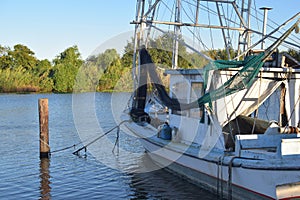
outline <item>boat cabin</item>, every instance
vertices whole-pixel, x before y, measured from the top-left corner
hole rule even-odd
[[[239,135],[263,135],[257,139],[261,141],[255,144],[257,148],[265,146],[269,137],[264,135],[279,135],[271,137],[286,139],[298,137],[294,135],[287,136],[281,135],[286,133],[295,134],[299,133],[300,123],[299,118],[300,114],[299,105],[300,84],[299,69],[299,63],[286,54],[280,54],[274,53],[271,58],[266,61],[259,75],[257,80],[250,89],[248,93],[242,91],[229,97],[225,97],[223,102],[219,101],[214,105],[218,107],[217,117],[221,125],[222,129],[225,149],[233,152],[237,147],[236,140],[251,141]],[[207,132],[207,128],[211,122],[209,116],[203,107],[179,111],[170,111],[169,122],[171,127],[175,127],[177,131],[176,140],[188,144],[202,144]],[[188,104],[195,101],[202,96],[205,92],[203,76],[203,69],[177,69],[175,70],[166,70],[165,74],[170,76],[170,96],[179,100],[180,103]],[[223,78],[223,83],[230,77],[238,71],[236,69],[226,71],[222,74]],[[278,148],[279,144],[275,143],[269,147],[268,152]],[[290,77],[278,78],[283,77],[287,70],[290,70]],[[293,66],[296,68],[290,68],[287,66]],[[285,97],[283,92],[288,93]],[[226,114],[229,119],[225,119]],[[231,116],[228,115],[231,111]],[[300,142],[297,139],[296,143]],[[233,110],[230,106],[234,107]]]

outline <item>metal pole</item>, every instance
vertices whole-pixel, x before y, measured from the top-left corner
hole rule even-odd
[[[198,24],[198,19],[199,21],[198,17],[199,19],[199,12],[200,0],[197,0],[196,14],[195,20],[195,24]]]
[[[251,29],[251,7],[252,1],[250,0],[248,0],[247,16],[247,18],[248,29]],[[247,49],[250,45],[251,47],[251,32],[249,32],[251,31],[247,32]]]
[[[137,72],[136,64],[137,56],[137,51],[139,43],[138,29],[139,29],[141,17],[140,13],[141,7],[141,0],[137,0],[136,14],[135,21],[139,23],[135,24],[134,42],[133,51],[133,62],[132,71],[132,75],[134,86],[134,90],[138,87]]]
[[[174,32],[176,39],[174,40],[173,47],[172,65],[173,70],[174,69],[177,69],[178,65],[178,52],[179,42],[178,42],[180,31],[180,26],[178,25],[177,24],[174,28]],[[176,8],[175,19],[175,23],[179,23],[180,21],[180,16],[181,4],[181,0],[177,0],[176,3]]]
[[[264,11],[264,15],[263,26],[262,34],[263,32],[262,38],[264,38],[266,34],[267,19],[268,11],[269,10],[273,9],[272,8],[266,7],[261,7],[260,9]],[[265,40],[263,40],[261,44],[261,49],[264,49],[265,47]]]

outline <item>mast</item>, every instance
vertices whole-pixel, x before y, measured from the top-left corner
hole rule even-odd
[[[138,34],[139,24],[137,24],[139,23],[135,24],[134,42],[133,51],[133,60],[132,75],[134,86],[134,91],[137,87],[137,83],[136,68],[137,52],[138,43],[138,39],[137,34]],[[136,11],[135,21],[140,21],[140,16],[141,4],[141,0],[137,0]]]
[[[223,38],[224,41],[227,54],[229,60],[231,60],[230,54],[230,50],[231,46],[230,38],[229,34],[228,36],[226,36],[225,29],[221,29]],[[222,17],[225,17],[224,14],[222,14],[220,9],[221,5],[219,2],[216,2],[216,6],[219,18],[220,26],[222,27],[224,26]]]
[[[181,30],[180,25],[175,25],[174,28],[174,34],[175,40],[173,42],[173,47],[172,64],[172,69],[177,69],[178,67],[178,53],[179,41],[179,36],[181,32]],[[180,21],[181,4],[181,0],[176,0],[175,20],[175,24],[176,23],[180,24],[181,19]]]
[[[144,99],[139,97],[143,95],[143,87],[140,87],[142,79],[145,79],[145,77],[141,78],[140,73],[141,75],[140,67],[140,63],[138,58],[137,60],[139,46],[141,45],[141,41],[143,40],[142,31],[143,33],[143,27],[145,23],[143,23],[143,16],[145,4],[145,0],[137,0],[136,14],[135,21],[140,22],[135,24],[134,44],[133,51],[133,61],[132,74],[134,86],[134,99],[132,103],[132,107],[136,109],[140,109],[143,107],[144,103]],[[138,67],[136,66],[138,63]]]
[[[245,52],[248,47],[251,46],[251,36],[250,29],[251,13],[250,15],[251,9],[251,0],[248,0],[248,5],[246,9],[246,4],[245,0],[242,0],[241,7],[241,19],[240,28],[244,28],[243,27],[247,29],[245,33],[240,33],[239,36],[238,53],[239,55],[241,52]],[[246,19],[248,20],[245,20]]]
[[[144,22],[145,1],[145,0],[137,0],[136,11],[135,21],[139,23],[135,23],[135,27],[133,53],[133,60],[132,75],[134,84],[134,88],[135,90],[138,86],[139,79],[138,81],[137,77],[140,77],[136,74],[138,73],[139,75],[139,67],[136,66],[139,59],[137,59],[137,55],[138,49],[141,44],[143,41],[143,30],[146,24]]]
[[[251,29],[251,8],[252,0],[248,0],[247,16],[247,23],[248,29]],[[251,46],[251,31],[248,31],[247,34],[247,45],[246,49],[247,48]]]

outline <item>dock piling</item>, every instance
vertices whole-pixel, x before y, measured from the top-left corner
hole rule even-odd
[[[48,103],[48,99],[39,99],[38,105],[39,113],[39,120],[40,138],[40,158],[49,158],[50,153],[49,138],[49,129],[48,124],[49,118]]]

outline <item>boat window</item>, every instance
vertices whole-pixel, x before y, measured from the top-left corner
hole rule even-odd
[[[178,99],[180,102],[187,103],[187,88],[189,88],[189,83],[186,81],[182,82],[179,82],[173,85],[172,89],[173,95],[172,93],[172,97]]]
[[[203,83],[201,82],[192,82],[191,85],[190,101],[189,102],[197,101],[204,93]],[[193,109],[190,110],[190,117],[197,118],[203,119],[201,118],[205,117],[203,116],[204,110],[203,105],[201,108],[197,108]]]
[[[173,94],[172,96],[176,98],[182,103],[190,103],[197,100],[197,99],[201,97],[204,93],[203,83],[201,82],[195,82],[193,81],[189,83],[185,82],[181,82],[174,84],[172,88],[173,90]],[[190,117],[199,119],[203,119],[204,117],[204,109],[202,106],[201,108],[197,108],[189,110],[183,111],[174,111],[171,113],[178,115]],[[201,122],[204,120],[200,120]]]
[[[179,82],[173,85],[172,90],[172,97],[178,99],[180,103],[185,103],[183,104],[189,103],[188,94],[188,88],[190,87],[188,82],[186,81],[182,82]],[[171,113],[183,116],[188,116],[189,111],[174,111]]]

